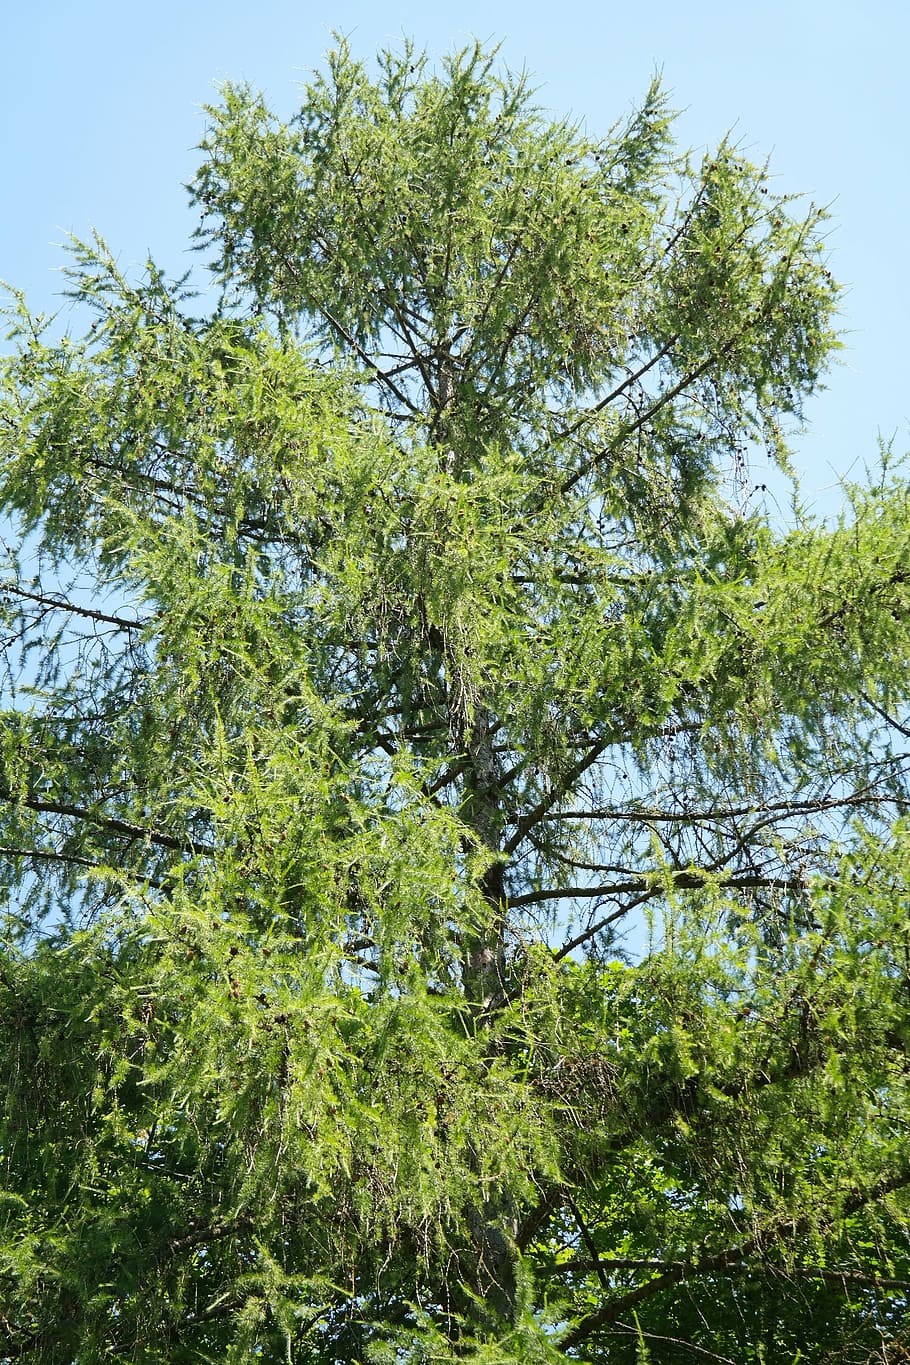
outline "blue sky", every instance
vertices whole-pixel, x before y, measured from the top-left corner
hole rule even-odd
[[[756,4],[653,0],[649,4],[475,0],[432,8],[411,0],[338,0],[332,5],[159,0],[155,6],[98,0],[36,0],[31,7],[8,5],[0,27],[0,126],[3,130],[0,277],[25,290],[34,307],[50,311],[59,305],[61,244],[67,231],[101,230],[127,271],[149,252],[170,272],[179,274],[196,259],[185,254],[193,222],[182,186],[194,172],[204,123],[201,109],[221,79],[247,79],[283,114],[293,110],[299,84],[341,30],[363,57],[407,34],[435,54],[477,37],[502,43],[503,60],[533,73],[541,103],[558,114],[571,113],[594,134],[606,131],[644,91],[658,68],[679,110],[680,143],[698,148],[715,144],[728,130],[756,161],[769,156],[779,189],[802,192],[831,208],[830,263],[835,275],[849,287],[841,306],[846,348],[823,393],[809,407],[810,429],[798,438],[798,461],[808,502],[827,513],[836,507],[838,475],[862,476],[863,466],[875,460],[878,433],[910,449],[910,399],[905,378],[910,281],[902,254],[910,212],[908,164],[910,7],[898,0],[803,0]]]

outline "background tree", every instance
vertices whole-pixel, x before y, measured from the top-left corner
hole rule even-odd
[[[221,297],[203,316],[151,264],[139,285],[125,279],[102,242],[74,245],[72,292],[96,317],[83,339],[58,339],[18,301],[2,389],[0,498],[16,530],[3,583],[6,674],[0,765],[0,855],[9,898],[0,975],[4,1085],[0,1327],[5,1361],[204,1360],[869,1360],[906,1334],[908,969],[906,725],[910,522],[906,483],[888,465],[833,529],[800,517],[777,533],[752,497],[747,459],[758,448],[788,471],[787,438],[835,343],[822,214],[784,198],[729,144],[698,165],[674,150],[660,90],[601,141],[540,113],[526,84],[476,46],[432,69],[413,49],[381,54],[373,76],[341,44],[285,126],[248,89],[227,87],[211,119],[193,192]],[[638,916],[640,950],[628,958],[615,935]]]

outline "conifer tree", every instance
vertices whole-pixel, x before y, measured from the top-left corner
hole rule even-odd
[[[69,279],[85,334],[61,336],[15,296],[0,391],[0,502],[6,515],[0,732],[0,872],[7,895],[0,956],[0,1362],[278,1362],[831,1361],[891,1360],[907,1338],[910,994],[906,741],[910,638],[910,505],[906,480],[890,458],[832,526],[799,513],[777,530],[748,472],[758,458],[790,476],[790,441],[837,343],[822,212],[783,194],[729,142],[701,161],[678,151],[661,89],[601,139],[543,113],[527,83],[477,45],[434,66],[409,46],[365,66],[340,42],[286,124],[250,89],[228,85],[209,117],[192,194],[218,297],[211,305],[155,268],[127,279],[101,239],[73,244]]]

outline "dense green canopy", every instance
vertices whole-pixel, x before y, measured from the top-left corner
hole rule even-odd
[[[677,151],[660,89],[601,140],[541,112],[526,83],[477,46],[433,67],[408,47],[366,68],[341,43],[285,125],[248,89],[228,86],[210,118],[193,195],[218,291],[212,304],[149,267],[139,283],[124,278],[103,242],[74,245],[69,278],[86,334],[62,337],[15,299],[0,389],[0,502],[8,519],[1,590],[5,670],[0,725],[0,873],[8,897],[0,947],[0,1362],[553,1362],[862,1362],[898,1360],[909,1337],[910,926],[907,721],[910,686],[910,488],[889,460],[833,527],[800,515],[776,529],[749,472],[758,459],[789,473],[789,441],[836,343],[821,212],[785,197],[729,143],[699,163]]]

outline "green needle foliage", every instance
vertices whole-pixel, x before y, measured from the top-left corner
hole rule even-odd
[[[785,197],[729,143],[698,163],[676,150],[661,90],[601,140],[542,113],[526,83],[477,46],[432,67],[409,47],[364,67],[341,43],[284,124],[248,89],[228,86],[210,118],[192,194],[218,297],[206,308],[150,265],[138,284],[124,277],[102,241],[74,245],[69,278],[86,334],[60,337],[14,296],[0,392],[0,501],[6,515],[0,732],[0,872],[7,897],[0,946],[0,1362],[92,1362],[594,1362],[856,1363],[904,1360],[910,1333],[910,824],[910,489],[890,462],[833,527],[800,516],[776,531],[748,480],[755,455],[788,473],[788,442],[836,344],[822,212]]]

